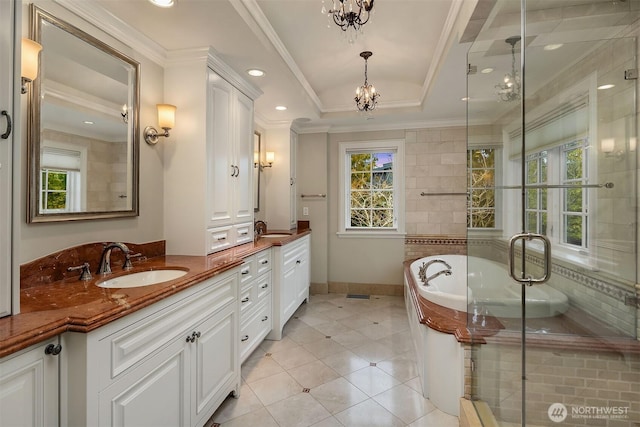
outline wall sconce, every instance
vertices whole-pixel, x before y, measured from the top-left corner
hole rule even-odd
[[[125,104],[122,106],[122,110],[121,115],[122,119],[125,124],[128,124],[128,109],[127,104]]]
[[[39,63],[39,53],[42,49],[42,47],[39,43],[27,38],[22,38],[21,48],[22,52],[21,57],[21,94],[27,94],[27,89],[26,85],[36,79],[38,75]]]
[[[169,130],[173,129],[175,125],[175,116],[176,106],[168,104],[157,104],[158,118],[158,126],[164,130],[164,133],[160,134],[153,126],[147,126],[144,130],[144,137],[146,144],[153,145],[157,144],[159,137],[169,137]]]
[[[616,159],[620,159],[624,154],[622,150],[615,151],[615,138],[606,138],[601,140],[601,150],[607,158],[611,157],[615,157]]]
[[[267,153],[266,151],[265,161],[266,159],[267,164],[266,164],[259,162],[259,154],[258,152],[254,152],[254,167],[258,167],[259,166],[261,171],[265,168],[271,168],[273,163],[275,159],[275,153],[273,152],[268,151]]]

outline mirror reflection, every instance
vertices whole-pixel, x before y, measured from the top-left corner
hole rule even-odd
[[[30,99],[30,175],[29,222],[56,221],[138,215],[137,193],[139,64],[86,33],[32,5],[32,38],[42,44],[40,74],[33,87]]]

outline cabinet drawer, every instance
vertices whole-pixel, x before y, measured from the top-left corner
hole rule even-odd
[[[256,296],[258,304],[267,297],[268,297],[271,292],[272,284],[272,277],[271,272],[267,272],[256,279],[254,283],[254,287],[256,291]]]
[[[159,313],[150,316],[118,332],[106,337],[100,341],[101,351],[110,355],[110,366],[111,378],[114,378],[141,360],[163,347],[176,336],[180,334],[205,317],[234,302],[236,297],[236,284],[235,275],[230,275],[224,278],[210,279],[210,285],[187,299],[175,303]]]
[[[283,267],[285,271],[291,268],[296,264],[301,263],[302,259],[307,257],[307,247],[304,240],[298,243],[294,243],[291,247],[287,247],[283,252]]]
[[[245,317],[251,308],[254,307],[258,300],[257,296],[256,287],[251,283],[241,289],[240,298],[240,315],[241,323],[245,318]]]
[[[240,336],[240,353],[241,361],[244,361],[249,354],[259,345],[267,334],[271,331],[272,325],[271,300],[267,299],[260,304],[253,316],[241,325]]]
[[[233,238],[231,227],[221,227],[217,228],[212,228],[207,230],[207,253],[211,253],[223,250],[231,247],[234,245]]]
[[[253,223],[244,223],[240,224],[234,225],[235,240],[237,245],[252,242],[254,237],[253,228]]]
[[[271,251],[272,250],[268,249],[258,253],[255,255],[256,259],[257,268],[256,272],[258,276],[272,269],[272,262]]]
[[[254,278],[256,277],[256,259],[254,255],[245,258],[242,265],[240,269],[239,277],[240,285],[243,286]]]

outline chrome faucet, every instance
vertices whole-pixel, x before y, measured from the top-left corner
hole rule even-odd
[[[423,263],[419,269],[418,275],[424,285],[428,285],[428,281],[433,279],[443,274],[447,275],[451,275],[451,265],[445,261],[441,259],[434,259],[427,262]],[[447,268],[432,275],[427,278],[426,273],[428,267],[436,263],[442,263]]]
[[[258,220],[254,222],[254,241],[257,241],[260,237],[261,235],[266,233],[267,229],[267,225],[264,221]]]
[[[125,244],[121,243],[110,243],[105,246],[102,253],[98,269],[96,274],[108,274],[112,272],[111,270],[110,261],[111,251],[116,248],[121,250],[125,256],[126,261],[123,266],[124,269],[131,268],[131,262],[128,256],[130,252],[129,248]]]

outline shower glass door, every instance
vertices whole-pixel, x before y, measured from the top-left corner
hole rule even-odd
[[[640,31],[638,5],[632,1],[590,0],[495,0],[491,9],[481,2],[465,35],[470,41],[468,56],[468,328],[476,337],[468,352],[466,391],[485,425],[514,426],[640,426],[640,357],[637,262],[638,258],[637,35]]]

